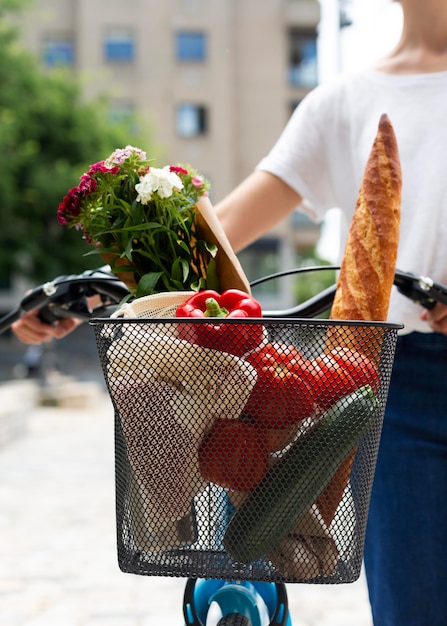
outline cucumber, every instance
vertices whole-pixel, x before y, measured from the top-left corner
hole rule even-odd
[[[295,527],[329,483],[341,462],[357,445],[370,428],[379,414],[380,405],[375,397],[371,387],[367,385],[340,399],[320,418],[317,424],[296,440],[285,454],[269,470],[263,480],[248,497],[230,520],[223,541],[226,552],[235,560],[247,563],[260,559],[276,548]]]

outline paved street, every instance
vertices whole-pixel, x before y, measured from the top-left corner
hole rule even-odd
[[[100,393],[89,402],[90,407],[72,408],[38,407],[28,416],[26,433],[0,448],[0,626],[183,626],[181,608],[184,580],[135,576],[121,573],[116,562],[114,516],[114,474],[112,410],[108,398]],[[364,580],[350,585],[325,586],[288,585],[289,598],[294,626],[371,626]]]

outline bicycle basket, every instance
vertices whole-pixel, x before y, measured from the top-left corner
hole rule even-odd
[[[391,324],[316,320],[241,320],[109,319],[94,320],[96,339],[107,387],[115,409],[117,538],[119,566],[123,571],[136,574],[285,582],[339,583],[356,581],[360,573],[369,500],[399,326]]]

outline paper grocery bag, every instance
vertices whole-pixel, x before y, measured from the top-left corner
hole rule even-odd
[[[315,504],[306,514],[296,527],[281,543],[278,547],[271,551],[268,556],[275,567],[285,578],[292,580],[309,580],[318,576],[329,577],[334,571],[339,557],[336,545]]]
[[[334,572],[339,556],[336,544],[316,505],[313,505],[309,510],[297,523],[295,528],[284,538],[280,544],[266,555],[279,573],[289,580],[302,581],[310,580],[319,576],[328,577]],[[228,491],[228,496],[233,505],[237,510],[248,496],[244,493]]]

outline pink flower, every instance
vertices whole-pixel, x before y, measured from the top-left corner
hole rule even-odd
[[[58,210],[57,214],[57,218],[58,222],[62,225],[66,225],[69,223],[74,221],[73,219],[80,215],[80,197],[77,188],[71,188],[60,204]]]
[[[185,169],[179,166],[171,166],[173,165],[169,166],[169,171],[175,173],[179,175],[187,175],[188,173],[189,172]]]
[[[199,188],[203,185],[203,181],[204,182],[202,177],[195,175],[191,180],[192,185],[197,188]]]
[[[147,159],[146,153],[142,150],[128,144],[125,148],[121,149],[116,149],[105,161],[106,167],[111,168],[113,164],[118,165],[122,165],[129,157],[135,156],[144,161]]]
[[[98,172],[103,173],[110,173],[115,174],[119,172],[120,168],[117,166],[107,166],[106,161],[101,161],[91,165],[87,173],[88,175],[92,175]]]
[[[78,186],[78,191],[82,196],[86,196],[93,192],[97,190],[97,181],[88,174],[84,174],[80,179],[80,182]]]

